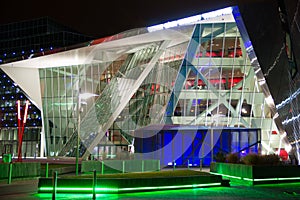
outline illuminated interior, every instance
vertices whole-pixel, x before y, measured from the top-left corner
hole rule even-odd
[[[232,8],[227,8],[219,11],[174,21],[151,27],[131,30],[113,36],[92,41],[77,48],[5,64],[0,65],[2,69],[15,78],[16,83],[20,84],[26,91],[32,91],[29,95],[42,111],[42,119],[43,125],[40,137],[40,156],[75,156],[78,136],[80,140],[80,157],[87,158],[90,154],[97,159],[118,158],[118,154],[134,145],[135,131],[141,128],[157,124],[188,125],[203,126],[210,130],[216,127],[226,127],[260,129],[259,150],[264,154],[273,153],[285,148],[287,145],[273,117],[272,102],[272,96],[267,94],[268,89],[262,85],[253,65],[253,60],[247,49],[249,41],[245,41],[245,33],[240,31],[236,19],[232,13]],[[37,83],[31,86],[24,84],[25,78],[20,75],[28,70],[34,72],[32,79]],[[93,97],[83,101],[78,101],[78,97],[83,93],[92,93]],[[20,70],[11,70],[12,65]],[[81,128],[78,134],[79,123]],[[172,162],[174,158],[167,162]]]

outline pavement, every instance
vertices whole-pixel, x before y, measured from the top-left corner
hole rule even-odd
[[[39,199],[39,198],[32,195],[37,193],[38,183],[38,179],[36,178],[37,179],[25,180],[13,180],[10,185],[9,183],[8,185],[7,180],[1,180],[0,183],[0,199],[7,200],[5,199],[14,200],[24,200],[35,199]]]
[[[198,199],[205,200],[203,199],[214,200],[248,200],[267,199],[272,200],[276,199],[287,200],[300,199],[300,183],[269,184],[253,186],[246,186],[232,183],[230,187],[213,187],[189,189],[156,191],[154,192],[145,192],[121,194],[105,195],[97,195],[96,199],[121,199],[132,200],[145,199],[149,200],[170,199]],[[13,181],[10,185],[4,182],[0,182],[0,199],[19,200],[53,199],[52,198],[51,194],[37,194],[38,179],[33,180],[19,180]],[[92,195],[56,194],[56,200],[69,199],[92,199]]]
[[[135,193],[102,195],[98,193],[96,199],[121,199],[132,200],[145,199],[149,200],[170,199],[197,199],[206,200],[204,199],[213,200],[250,200],[265,199],[269,200],[280,199],[284,200],[288,199],[291,200],[295,199],[300,200],[300,182],[275,184],[269,184],[250,186],[242,185],[239,183],[231,182],[229,187],[212,187],[202,188],[169,190],[149,192],[141,192]],[[38,178],[33,179],[21,180],[13,180],[9,185],[6,180],[0,180],[0,199],[7,200],[5,199],[14,200],[27,200],[48,199],[52,199],[52,194],[38,194]],[[70,199],[74,200],[79,199],[92,199],[92,195],[87,194],[83,195],[77,194],[56,194],[56,200]],[[209,171],[209,168],[203,168],[203,171]],[[52,160],[43,160],[47,162]],[[173,170],[172,168],[164,170]],[[176,168],[176,170],[180,170],[180,168]],[[199,170],[198,168],[193,170]]]

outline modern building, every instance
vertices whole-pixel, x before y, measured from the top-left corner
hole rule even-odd
[[[286,132],[282,135],[287,137],[293,148],[293,152],[296,152],[296,156],[299,161],[299,145],[300,133],[299,129],[300,125],[299,116],[300,111],[299,106],[299,67],[300,59],[299,55],[300,51],[300,40],[299,23],[300,17],[299,12],[300,2],[292,0],[280,0],[276,1],[268,1],[252,3],[245,5],[239,5],[240,12],[250,39],[257,57],[258,62],[267,85],[273,98],[278,115],[276,114],[274,118],[282,128]],[[251,15],[255,10],[255,15]]]
[[[289,93],[285,93],[275,100],[274,95],[282,89],[274,85],[276,81],[269,78],[281,58],[276,59],[270,69],[266,65],[263,53],[267,46],[255,48],[259,41],[255,36],[257,28],[247,20],[250,15],[246,7],[228,7],[220,10],[148,27],[131,30],[108,37],[94,40],[72,49],[65,50],[59,49],[55,52],[27,59],[4,63],[0,67],[26,94],[42,113],[42,127],[40,133],[39,156],[75,156],[78,149],[80,157],[85,158],[92,154],[98,159],[117,158],[124,149],[133,153],[136,159],[160,159],[163,166],[175,161],[182,165],[188,162],[197,166],[203,160],[208,163],[214,159],[214,155],[219,152],[229,153],[236,152],[240,153],[259,152],[263,154],[278,153],[291,150],[291,145],[298,149],[299,122],[299,108],[296,112],[298,99],[297,84],[299,79],[295,57],[290,55],[295,51],[286,50],[293,41],[287,40],[283,44],[279,55],[282,59],[289,58],[291,69],[286,75],[295,81]],[[286,114],[280,109],[293,102],[293,114]],[[24,74],[30,74],[29,80]],[[297,125],[289,126],[290,122]],[[283,100],[289,97],[293,99]]]
[[[62,49],[69,48],[73,45],[77,45],[81,43],[90,41],[95,38],[88,36],[84,35],[74,30],[67,26],[61,24],[57,22],[53,19],[49,17],[43,17],[35,19],[28,20],[0,25],[0,64],[4,63],[11,62],[22,59],[28,59],[34,57],[44,55],[47,51],[49,54],[52,50],[54,52],[62,48]]]
[[[50,54],[63,49],[73,48],[77,45],[91,40],[94,38],[83,35],[75,31],[68,27],[56,22],[52,19],[48,17],[43,17],[41,18],[18,22],[0,25],[0,63],[12,63],[19,60],[29,59],[47,54]],[[20,126],[18,122],[18,116],[17,101],[20,100],[20,118],[24,119],[26,100],[31,101],[28,110],[26,123],[24,127],[24,134],[22,147],[27,156],[36,156],[39,154],[40,144],[40,133],[42,129],[42,124],[41,111],[22,88],[22,87],[15,82],[4,72],[0,69],[1,84],[0,95],[1,96],[0,101],[1,116],[0,127],[0,155],[7,153],[12,153],[17,156],[19,141],[18,131]],[[30,79],[30,74],[22,74],[25,78]]]

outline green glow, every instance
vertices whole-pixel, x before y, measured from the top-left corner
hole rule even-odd
[[[270,178],[256,179],[244,178],[236,176],[227,175],[219,173],[210,172],[211,174],[224,176],[225,177],[239,179],[249,181],[267,181],[282,180],[296,180],[300,179],[300,177],[296,177],[280,178]]]
[[[296,180],[300,179],[300,177],[290,177],[286,178],[273,178],[259,179],[254,179],[254,181],[261,181],[276,180]]]
[[[287,178],[271,178],[257,179],[243,178],[243,180],[250,181],[259,181],[257,182],[262,181],[272,181],[276,180],[274,181],[279,180],[296,180],[300,179],[300,177],[291,177]]]
[[[253,179],[247,178],[243,178],[243,180],[250,181],[255,181]]]
[[[78,195],[80,195],[80,199],[92,199],[92,194],[64,194],[63,193],[59,194],[60,193],[56,194],[56,196],[59,200],[59,198],[67,199],[74,199],[78,199]],[[52,194],[50,193],[39,193],[32,195],[34,196],[43,199],[50,199],[52,198]],[[114,199],[118,197],[118,194],[97,194],[96,197],[99,198],[112,198]],[[66,197],[66,195],[67,195],[67,198]]]
[[[187,185],[169,186],[165,186],[149,187],[145,187],[125,188],[96,188],[96,192],[111,192],[116,193],[114,192],[131,191],[152,190],[164,190],[171,189],[190,188],[202,187],[211,186],[219,186],[222,184],[220,183],[208,183],[206,184],[195,184]],[[71,191],[84,192],[92,192],[93,190],[93,188],[92,187],[82,188],[75,188],[61,187],[57,187],[57,192],[65,192]],[[40,187],[39,190],[41,192],[51,192],[53,191],[53,187]]]
[[[211,174],[224,176],[225,177],[239,179],[243,179],[240,177],[236,176],[226,175],[218,173],[210,172]]]
[[[189,188],[203,187],[208,186],[218,186],[222,184],[220,183],[209,183],[205,184],[198,184],[186,185],[170,186],[165,186],[149,187],[144,187],[128,188],[120,188],[119,191],[131,191],[148,190],[157,190],[172,189]]]
[[[300,177],[291,177],[287,178],[278,178],[278,180],[296,180],[300,179]]]
[[[92,192],[93,190],[93,188],[91,187],[84,188],[84,187],[77,188],[75,187],[57,187],[56,190],[57,192],[64,191],[75,191],[88,192]],[[119,190],[116,188],[96,188],[96,191],[107,191],[116,192]],[[51,192],[53,191],[53,187],[41,187],[40,186],[39,191],[47,191]]]
[[[267,181],[278,180],[278,178],[267,178],[263,179],[253,179],[253,181]]]

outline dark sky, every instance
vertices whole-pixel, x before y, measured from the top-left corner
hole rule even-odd
[[[150,26],[169,21],[202,13],[204,11],[212,11],[211,7],[220,8],[234,5],[235,0],[179,0],[175,1],[163,0],[121,0],[123,1],[115,0],[79,0],[78,2],[75,0],[58,0],[46,1],[28,0],[20,1],[6,0],[1,2],[0,23],[2,24],[46,16],[48,16],[63,24],[68,26],[82,33],[97,37],[103,37],[111,35],[134,28]]]

